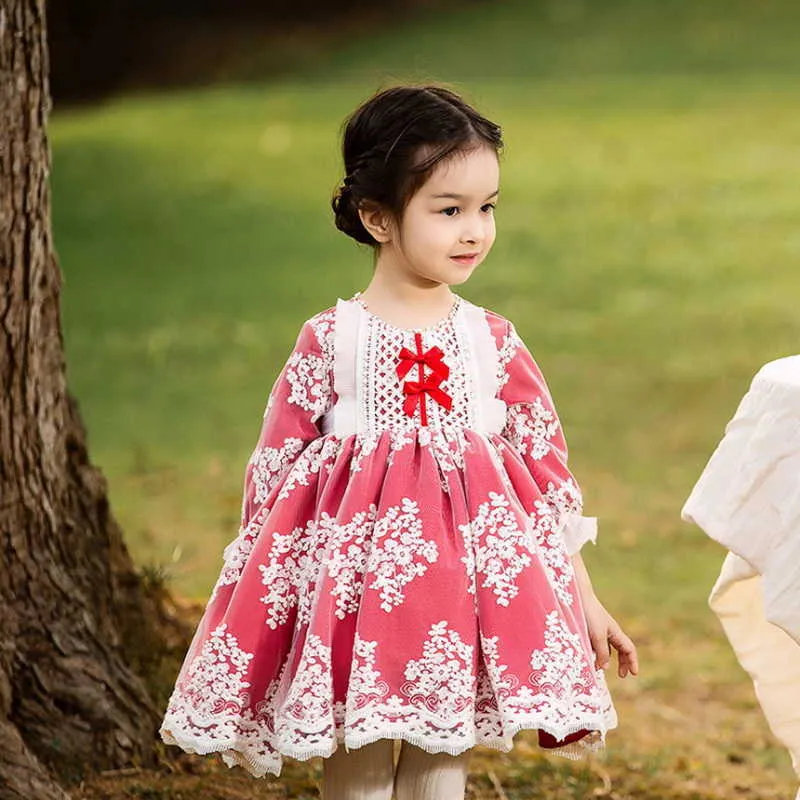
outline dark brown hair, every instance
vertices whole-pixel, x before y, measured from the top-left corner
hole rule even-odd
[[[395,86],[379,92],[356,109],[345,121],[342,142],[345,177],[332,198],[336,227],[359,242],[375,246],[379,245],[362,224],[357,210],[365,204],[376,204],[389,210],[399,218],[413,195],[425,182],[437,164],[457,153],[463,153],[482,146],[489,146],[499,155],[503,145],[500,127],[482,116],[454,92],[441,86]]]

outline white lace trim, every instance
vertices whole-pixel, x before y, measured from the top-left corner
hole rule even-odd
[[[255,775],[280,774],[283,755],[299,759],[330,755],[342,740],[351,749],[382,738],[404,739],[429,752],[460,753],[478,744],[508,752],[514,735],[522,729],[543,730],[559,741],[580,730],[593,731],[579,742],[551,751],[572,758],[602,746],[606,731],[617,724],[601,672],[595,673],[587,666],[579,636],[572,633],[555,610],[547,616],[544,647],[530,653],[531,672],[526,683],[506,675],[507,668],[500,661],[497,637],[482,638],[483,666],[475,679],[473,650],[445,620],[432,625],[420,657],[408,660],[399,694],[391,694],[376,665],[377,642],[356,638],[346,703],[332,703],[331,650],[318,636],[309,636],[304,643],[296,675],[288,685],[283,674],[271,684],[264,699],[251,705],[247,672],[253,654],[243,651],[221,624],[192,663],[170,701],[160,732],[164,741],[195,753],[221,752],[226,764],[239,764]]]

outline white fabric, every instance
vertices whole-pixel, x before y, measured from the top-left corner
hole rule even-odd
[[[774,733],[789,749],[796,770],[800,776],[800,355],[768,363],[758,372],[683,509],[683,519],[697,523],[709,536],[730,550],[708,601],[718,616],[740,662],[752,678],[760,704]]]
[[[470,369],[476,378],[473,390],[477,392],[475,408],[476,418],[476,429],[480,431],[500,433],[503,429],[506,421],[506,403],[496,395],[500,387],[498,376],[500,361],[496,342],[490,328],[484,309],[464,300],[463,312],[467,322],[464,330],[469,334],[464,338],[470,350]]]
[[[586,543],[590,541],[595,545],[598,533],[597,517],[585,517],[573,512],[569,512],[564,515],[565,525],[563,533],[567,553],[571,556],[578,552]]]
[[[357,351],[359,330],[358,321],[360,310],[356,304],[337,298],[334,343],[334,391],[344,386],[352,387],[356,385],[356,361],[354,356]],[[320,425],[322,433],[326,435],[333,430],[354,432],[357,428],[358,400],[353,393],[341,393],[332,409],[323,416]]]
[[[720,576],[711,593],[710,605],[718,616],[740,663],[753,680],[756,695],[773,732],[789,749],[795,770],[800,774],[800,647],[783,630],[765,620],[761,578],[746,561],[729,552],[724,562]]]
[[[748,562],[762,577],[766,619],[780,626],[800,644],[800,355],[769,363],[760,370],[730,423],[720,443],[683,508],[683,518],[696,523],[711,537]]]

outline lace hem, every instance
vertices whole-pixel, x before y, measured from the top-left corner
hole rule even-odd
[[[240,766],[257,779],[264,777],[269,773],[280,777],[284,757],[305,761],[317,757],[326,758],[332,755],[341,743],[348,750],[357,749],[382,739],[403,740],[431,754],[444,753],[456,756],[476,746],[480,746],[506,753],[512,750],[514,737],[522,731],[541,731],[560,741],[581,730],[590,731],[584,738],[561,747],[542,749],[545,752],[572,760],[579,760],[604,748],[606,732],[617,725],[616,715],[611,709],[604,714],[597,714],[584,721],[566,726],[551,725],[531,714],[504,722],[505,736],[475,730],[474,735],[455,742],[442,740],[416,733],[400,723],[385,722],[368,732],[350,733],[337,725],[335,736],[315,746],[302,747],[282,742],[276,743],[279,748],[256,757],[250,748],[233,746],[236,737],[218,738],[184,735],[163,725],[159,733],[165,744],[178,746],[187,753],[202,755],[218,753],[228,767]]]

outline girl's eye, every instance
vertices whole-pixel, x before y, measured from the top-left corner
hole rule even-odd
[[[445,215],[451,217],[455,215],[455,213],[459,211],[459,207],[454,206],[443,209],[440,213]],[[491,213],[496,207],[494,203],[488,203],[481,206],[481,211],[487,213]]]

